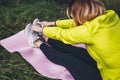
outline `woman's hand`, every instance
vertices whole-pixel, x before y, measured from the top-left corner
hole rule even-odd
[[[44,22],[39,22],[37,23],[43,25],[43,27],[46,27],[55,26],[55,22],[54,22],[42,21]]]
[[[31,30],[38,32],[42,32],[42,29],[45,27],[55,26],[55,22],[52,22],[44,21],[42,22],[37,22],[37,25],[33,25],[31,26]]]
[[[32,25],[31,28],[31,30],[38,32],[42,32],[42,27],[39,25]]]

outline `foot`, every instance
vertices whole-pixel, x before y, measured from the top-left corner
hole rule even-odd
[[[35,46],[34,42],[39,39],[39,37],[37,33],[37,32],[32,31],[30,28],[32,25],[30,22],[26,27],[25,29],[25,33],[28,39],[28,42],[31,47],[36,47],[36,44]]]
[[[42,41],[38,39],[39,40],[34,41],[34,44],[37,46],[35,47],[40,47],[40,46],[43,42]]]
[[[34,25],[38,25],[36,24],[40,21],[39,20],[37,17],[36,20],[35,18],[32,24]]]
[[[34,18],[33,25],[33,26],[38,25],[41,27],[43,27],[43,25],[41,24],[39,24],[39,19],[37,17],[35,20]],[[39,36],[41,41],[44,42],[46,42],[45,38],[43,36],[42,32],[37,32],[38,36]]]
[[[42,23],[41,25],[39,19],[37,17],[35,20],[34,18],[33,25],[40,25],[38,26],[43,27]]]

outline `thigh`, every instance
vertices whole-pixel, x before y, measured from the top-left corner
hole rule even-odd
[[[48,40],[48,44],[54,48],[55,49],[61,52],[68,53],[69,54],[73,54],[73,56],[80,58],[82,58],[80,59],[91,65],[94,67],[98,67],[96,65],[95,59],[94,61],[89,54],[86,49],[78,47],[73,46],[68,44],[64,44],[63,42],[57,40],[49,39]]]
[[[98,71],[97,67],[93,67],[85,62],[81,60],[80,59],[75,57],[71,55],[66,54],[67,57],[65,57],[61,60],[64,62],[63,66],[65,66],[70,72],[73,76],[74,76],[75,80],[102,80],[99,70]]]
[[[93,67],[82,60],[81,59],[74,56],[73,55],[73,54],[64,53],[56,50],[55,49],[44,44],[43,43],[40,47],[40,48],[48,59],[53,62],[60,65],[64,66],[72,75],[75,79],[76,80],[102,80],[98,70],[97,68]]]

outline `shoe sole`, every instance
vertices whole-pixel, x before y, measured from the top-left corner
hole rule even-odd
[[[28,40],[28,44],[32,47],[34,47],[34,43],[33,45],[32,40],[30,36],[29,37],[30,27],[31,26],[33,25],[30,23],[25,27],[25,34]]]

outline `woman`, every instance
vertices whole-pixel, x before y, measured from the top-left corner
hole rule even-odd
[[[120,78],[120,53],[119,55],[120,51],[120,20],[117,14],[112,10],[105,10],[104,4],[103,4],[101,0],[70,0],[70,2],[67,9],[67,13],[73,18],[71,19],[62,20],[58,20],[55,22],[42,22],[40,23],[44,25],[43,29],[37,26],[33,26],[32,25],[31,30],[38,32],[42,32],[44,36],[46,36],[50,38],[64,42],[66,44],[79,44],[84,43],[89,54],[97,63],[97,67],[99,70],[103,80],[119,80]],[[42,47],[43,43],[41,44],[40,40],[34,40],[33,43],[38,47],[39,45],[42,51],[43,48]],[[99,80],[97,79],[88,79],[91,80]],[[46,54],[47,53],[43,50],[44,54]],[[51,26],[52,24],[52,28],[47,26]],[[81,80],[79,79],[81,78],[77,79],[75,80]],[[81,79],[84,80],[88,80],[86,79]],[[78,53],[74,53],[74,55],[76,54]],[[88,76],[87,74],[86,77]],[[81,54],[80,52],[79,54]],[[80,71],[79,73],[81,73]]]
[[[33,26],[39,25],[37,26],[42,27],[42,25],[38,24],[38,19],[35,19],[33,22],[33,24],[29,24],[27,25],[25,30],[26,36],[28,39],[29,44],[31,47],[40,48],[40,49],[49,60],[56,64],[64,66],[71,74],[74,79],[75,80],[81,80],[79,79],[86,80],[90,80],[88,79],[95,80],[101,80],[101,77],[97,68],[96,63],[88,54],[87,50],[83,48],[86,46],[82,45],[81,44],[78,48],[78,44],[77,47],[67,44],[62,43],[61,41],[50,39],[51,38],[47,39],[46,37],[43,38],[42,34],[37,32],[32,31],[31,28]]]

